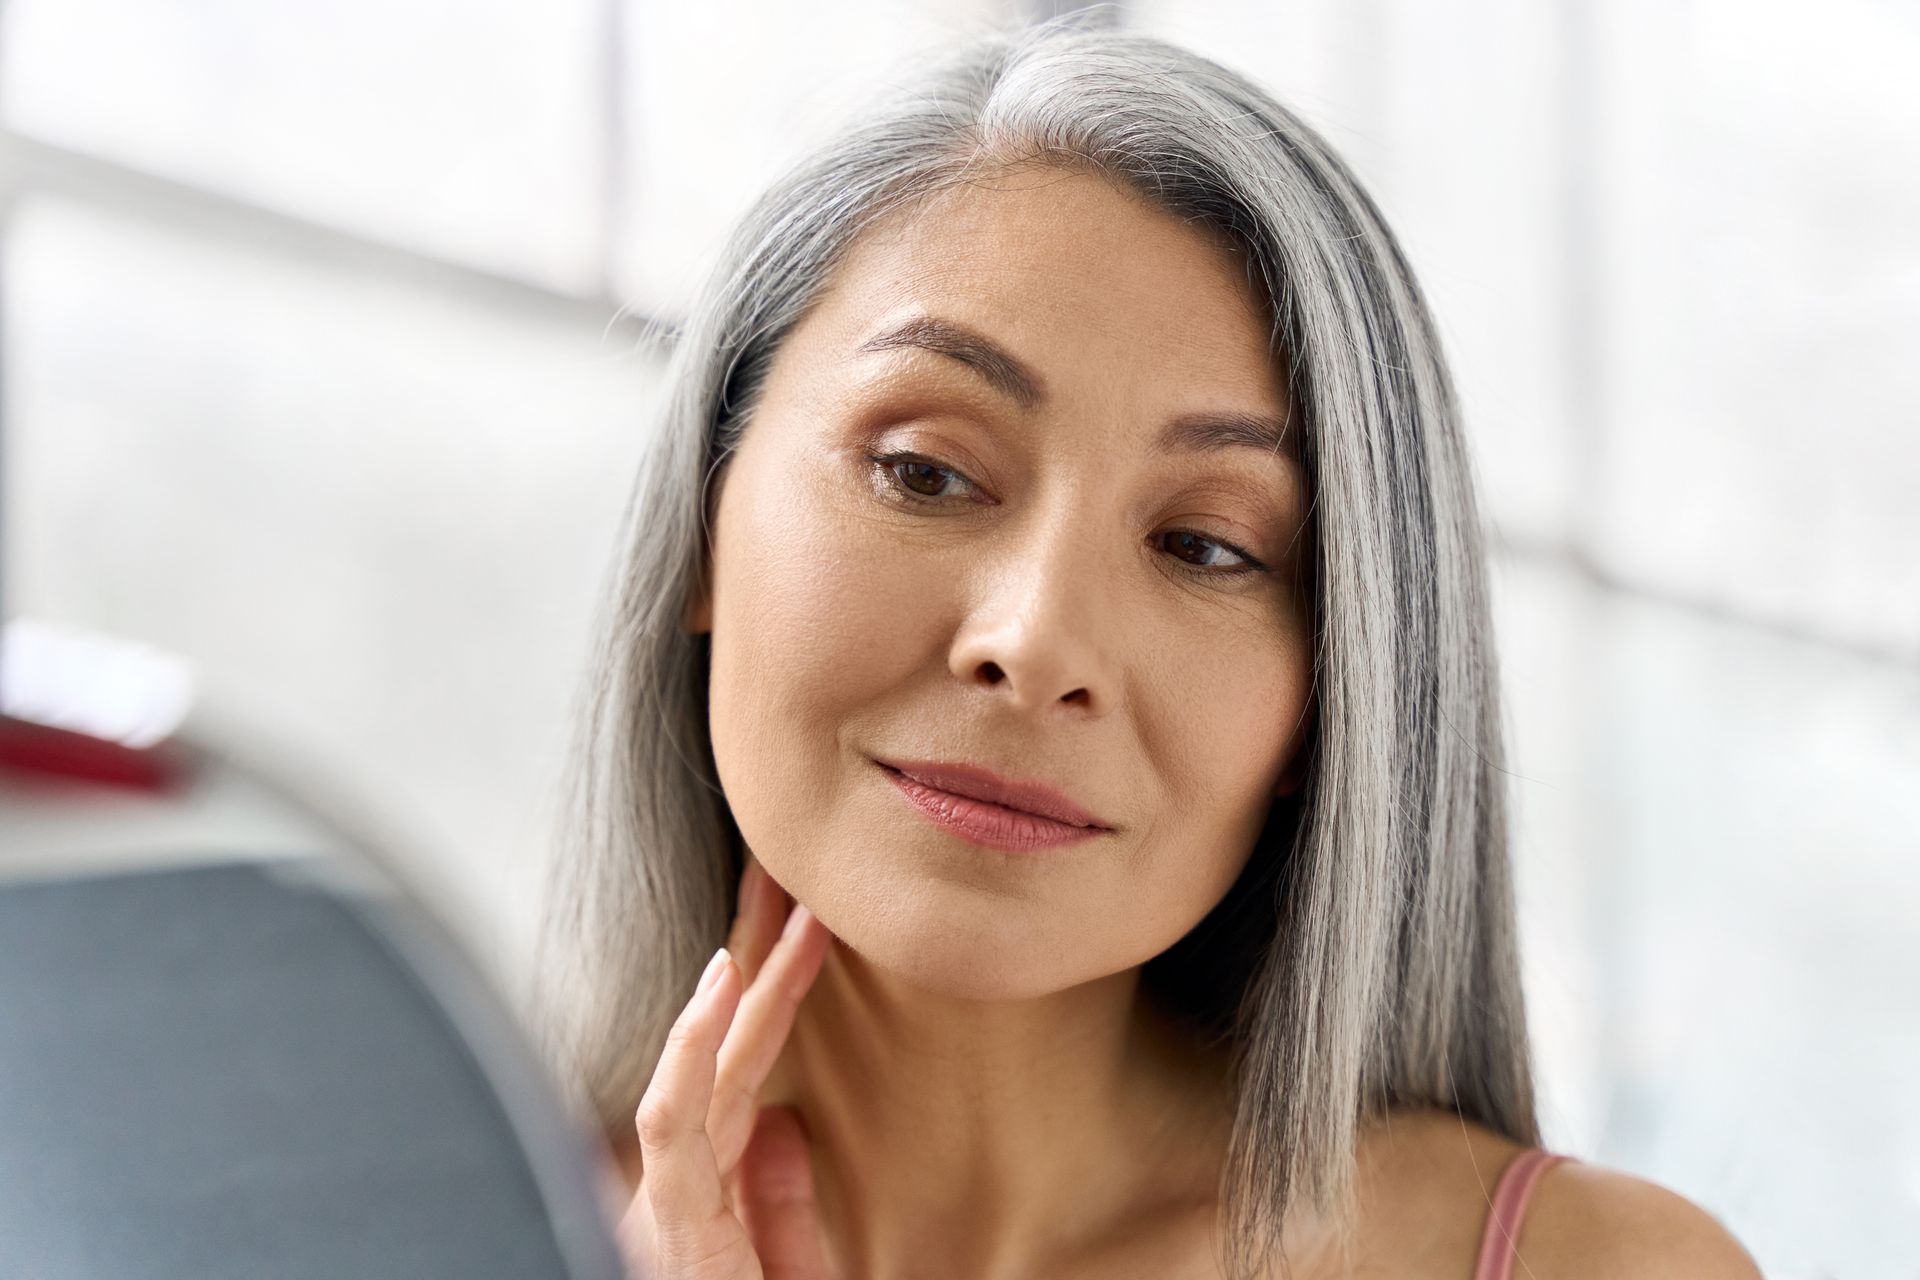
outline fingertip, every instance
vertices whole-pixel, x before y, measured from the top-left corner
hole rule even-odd
[[[783,940],[801,937],[804,930],[810,927],[809,923],[817,919],[806,905],[795,900],[782,931]]]
[[[718,968],[705,995],[710,1004],[721,1004],[738,997],[744,985],[739,965],[728,948],[722,947],[718,955]]]
[[[796,944],[799,949],[795,967],[798,990],[803,993],[812,985],[822,968],[833,943],[834,935],[816,918]]]
[[[726,1027],[730,1025],[743,987],[739,968],[729,948],[723,946],[715,953],[703,973],[695,993],[683,1013],[683,1019],[692,1024],[704,1025],[717,1021],[720,1026],[719,1034],[724,1036]],[[709,1036],[715,1033],[709,1030],[704,1033]]]
[[[807,926],[808,932],[807,941],[823,956],[830,949],[836,935],[817,917],[809,913],[811,923]]]
[[[722,946],[713,954],[703,971],[697,984],[695,994],[704,995],[717,983],[727,965],[732,960],[727,946]]]

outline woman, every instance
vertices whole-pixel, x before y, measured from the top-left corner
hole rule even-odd
[[[623,1240],[636,1273],[662,1277],[1471,1275],[1752,1277],[1753,1262],[1706,1212],[1656,1185],[1540,1151],[1514,937],[1496,679],[1471,471],[1434,326],[1390,231],[1326,142],[1248,80],[1166,42],[1058,21],[978,43],[922,73],[772,187],[737,228],[674,350],[669,406],[640,476],[581,756],[580,828],[555,865],[533,1000],[552,1061],[611,1143]]]

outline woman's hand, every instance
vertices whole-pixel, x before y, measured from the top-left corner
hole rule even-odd
[[[827,1272],[805,1133],[791,1108],[759,1107],[758,1097],[831,943],[830,931],[782,890],[749,854],[737,912],[725,949],[717,953],[672,1029],[635,1119],[644,1164],[640,1184],[619,1225],[619,1240],[629,1273],[640,1280],[826,1280]]]

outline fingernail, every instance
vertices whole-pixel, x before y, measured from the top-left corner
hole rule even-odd
[[[716,982],[722,971],[728,955],[727,947],[722,946],[712,957],[702,974],[696,989],[696,994],[703,994]]]
[[[804,921],[813,918],[812,914],[808,908],[796,901],[783,928],[782,939],[795,937],[804,926]]]

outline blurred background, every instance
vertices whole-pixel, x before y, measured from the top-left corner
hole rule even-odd
[[[1401,236],[1437,312],[1466,402],[1491,529],[1509,720],[1523,945],[1549,1145],[1666,1183],[1720,1216],[1774,1277],[1915,1277],[1920,1241],[1920,430],[1920,6],[1905,0],[1611,0],[1127,1],[1110,19],[1182,41],[1266,83],[1349,158]],[[1072,6],[999,0],[701,0],[462,0],[0,0],[0,586],[11,710],[141,744],[184,722],[396,848],[506,992],[524,973],[589,623],[668,353],[640,340],[644,318],[675,319],[725,227],[762,185],[915,50]],[[210,772],[173,795],[0,779],[0,878],[326,841],[310,815],[242,775]],[[130,717],[100,684],[28,707],[29,675],[85,643],[136,651],[169,691]]]

